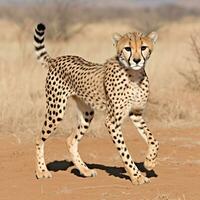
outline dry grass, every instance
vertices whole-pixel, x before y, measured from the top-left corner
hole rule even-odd
[[[194,58],[188,58],[189,61],[194,61],[192,62],[191,63],[191,68],[186,72],[181,72],[180,70],[179,74],[186,80],[186,87],[187,87],[192,90],[199,91],[200,91],[200,38],[198,33],[196,33],[191,36],[191,50],[194,56],[192,57]]]
[[[1,52],[0,50],[0,133],[8,133],[32,135],[39,131],[42,125],[45,111],[45,106],[44,87],[46,72],[36,61],[32,44],[32,28],[34,24],[30,22],[26,24],[27,29],[23,31],[20,26],[11,21],[1,20],[0,26],[5,28],[0,33]],[[197,19],[190,19],[177,23],[167,24],[159,30],[159,38],[158,43],[147,67],[147,72],[151,82],[151,92],[150,101],[146,113],[146,117],[149,123],[155,124],[161,126],[178,124],[182,125],[187,124],[193,125],[199,123],[200,117],[200,93],[185,88],[185,80],[177,73],[177,69],[183,73],[187,72],[188,65],[187,56],[194,56],[189,47],[189,43],[190,37],[195,27],[200,27]],[[108,58],[114,55],[115,51],[113,47],[110,39],[113,32],[119,32],[123,33],[131,30],[130,24],[120,20],[116,21],[112,20],[99,23],[88,24],[83,30],[68,41],[60,41],[50,40],[46,41],[47,48],[52,56],[56,56],[64,54],[74,54],[79,55],[89,60],[102,63]],[[76,116],[73,102],[69,103],[66,118],[60,127],[58,132],[65,133],[73,131],[75,127],[75,120]],[[97,135],[105,133],[103,117],[102,113],[98,114],[89,131]]]

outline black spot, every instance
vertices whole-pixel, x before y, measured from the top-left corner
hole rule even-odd
[[[116,124],[116,129],[120,127],[119,123],[117,126]]]
[[[115,131],[115,129],[112,129],[113,134]]]
[[[50,134],[52,132],[49,130],[47,130],[47,134]]]
[[[130,116],[134,115],[134,113],[132,112],[130,112],[129,115]]]
[[[61,118],[57,118],[57,121],[61,121],[63,119]]]
[[[83,127],[86,129],[88,129],[88,126],[86,125]]]
[[[134,113],[135,116],[142,116],[142,114],[140,113]]]
[[[127,153],[127,159],[131,158],[130,157],[129,153],[128,155]]]
[[[42,138],[41,138],[43,142],[46,140],[43,136]]]
[[[78,137],[78,135],[76,135],[75,138],[76,140]]]

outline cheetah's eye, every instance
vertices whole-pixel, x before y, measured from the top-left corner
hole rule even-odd
[[[141,50],[143,51],[146,50],[147,46],[141,46]]]
[[[124,49],[129,52],[131,51],[131,48],[129,47],[125,47]]]

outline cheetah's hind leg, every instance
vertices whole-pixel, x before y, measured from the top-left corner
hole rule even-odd
[[[89,106],[84,103],[84,102],[77,98],[74,98],[76,102],[78,109],[78,127],[76,133],[71,134],[67,139],[67,146],[72,160],[77,169],[81,172],[79,173],[85,177],[93,177],[97,175],[96,171],[94,170],[89,169],[86,165],[82,160],[78,151],[78,144],[81,139],[84,135],[89,127],[91,120],[93,119],[94,113],[93,109]]]
[[[45,163],[44,154],[44,145],[45,141],[49,138],[53,131],[55,131],[58,125],[63,118],[66,105],[66,102],[69,96],[69,94],[64,93],[63,95],[61,91],[60,101],[57,101],[55,95],[52,95],[47,92],[47,106],[44,124],[42,130],[42,131],[36,138],[36,176],[38,179],[43,178],[51,178],[52,176],[50,172],[48,170]]]

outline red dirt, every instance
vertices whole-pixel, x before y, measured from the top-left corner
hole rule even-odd
[[[200,183],[199,179],[200,175],[200,128],[195,129],[184,130],[176,129],[154,130],[154,135],[160,140],[160,150],[158,164],[155,169],[155,173],[151,172],[147,174],[151,176],[151,184],[135,186],[126,178],[122,163],[109,137],[100,138],[94,137],[85,137],[80,145],[80,153],[84,161],[90,164],[89,167],[97,169],[98,177],[90,178],[83,178],[78,176],[77,170],[67,161],[69,157],[66,149],[64,136],[58,136],[52,137],[46,143],[46,160],[50,169],[52,170],[53,178],[44,180],[36,180],[34,173],[34,137],[32,141],[26,141],[19,143],[16,138],[10,135],[5,136],[1,135],[0,140],[1,151],[0,152],[1,161],[0,165],[1,169],[0,174],[1,179],[0,190],[0,199],[5,200],[17,199],[24,200],[28,199],[31,200],[51,200],[72,199],[93,200],[126,199],[145,200],[149,199],[160,200],[166,200],[170,199],[179,200],[196,200],[200,199]],[[143,162],[146,148],[144,143],[135,132],[132,128],[128,127],[125,130],[125,138],[130,151],[137,162]],[[127,134],[131,130],[132,134]],[[156,173],[159,176],[155,177]]]

